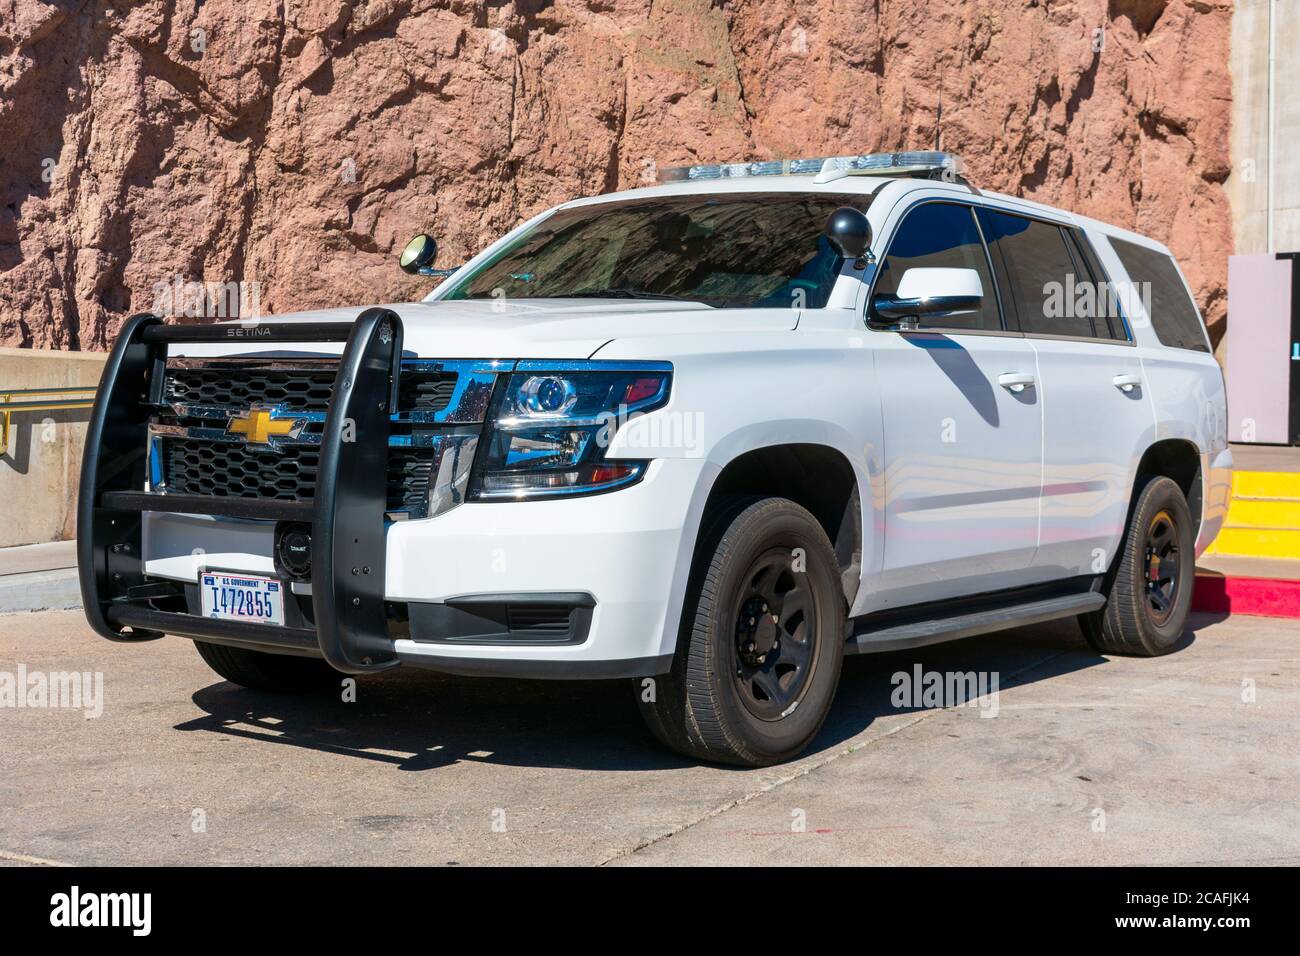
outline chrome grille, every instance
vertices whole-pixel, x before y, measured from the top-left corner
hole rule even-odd
[[[332,392],[335,373],[335,367],[267,369],[233,366],[169,367],[165,378],[164,399],[166,403],[246,409],[254,405],[266,407],[280,405],[289,410],[326,413]]]
[[[435,413],[448,408],[457,383],[457,376],[453,373],[449,374],[423,371],[408,371],[403,373],[399,383],[399,409],[403,412],[420,412]]]
[[[168,362],[152,424],[151,477],[155,489],[168,493],[310,502],[314,497],[319,461],[319,444],[337,369],[337,360],[209,360],[181,359]],[[399,382],[399,406],[393,422],[388,454],[387,511],[422,516],[428,499],[430,476],[440,449],[428,440],[412,440],[413,421],[430,422],[447,409],[456,395],[459,373],[436,362],[404,367]],[[274,409],[278,417],[305,417],[306,423],[289,438],[273,438],[267,443],[250,443],[228,432],[231,416],[244,416],[253,408]],[[482,388],[482,382],[471,375],[465,382]]]
[[[256,405],[265,407],[280,406],[286,410],[326,413],[332,392],[336,368],[334,363],[323,363],[315,367],[268,367],[235,362],[217,364],[168,366],[163,391],[165,403],[243,409]],[[399,382],[399,406],[401,410],[435,413],[446,409],[456,388],[457,374],[410,369],[404,372]]]
[[[319,450],[313,445],[287,444],[272,452],[252,448],[243,444],[168,437],[162,440],[166,486],[169,492],[224,497],[262,498],[292,501],[313,499],[319,464]],[[426,500],[433,449],[396,446],[389,448],[386,510],[420,512]]]

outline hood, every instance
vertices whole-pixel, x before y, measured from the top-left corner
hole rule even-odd
[[[792,309],[716,309],[702,304],[646,300],[582,299],[399,303],[386,306],[398,314],[403,322],[405,354],[427,358],[509,358],[586,359],[611,340],[631,336],[770,331],[794,329],[800,313]],[[251,341],[247,344],[174,345],[173,354],[195,356],[294,352],[341,353],[340,343],[269,350]],[[266,323],[354,321],[368,306],[358,306],[288,314],[262,319]]]

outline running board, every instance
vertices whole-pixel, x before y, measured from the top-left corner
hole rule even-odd
[[[845,646],[845,654],[877,653],[916,647],[1060,619],[1101,609],[1107,601],[1103,595],[1094,590],[1057,596],[983,607],[977,610],[944,609],[933,606],[927,619],[887,623],[872,619],[877,615],[869,615],[853,621],[854,633]]]

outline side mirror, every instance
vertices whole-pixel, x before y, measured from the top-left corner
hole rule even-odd
[[[835,210],[828,219],[824,228],[824,234],[832,247],[843,257],[857,261],[865,257],[869,248],[871,239],[871,228],[866,215],[859,210],[846,206]]]
[[[973,269],[916,267],[905,271],[895,294],[881,293],[873,297],[872,309],[876,316],[912,328],[920,318],[936,318],[977,311],[982,307],[983,291],[979,273]]]
[[[423,271],[431,266],[437,255],[437,246],[435,241],[426,234],[422,233],[417,235],[408,242],[401,254],[399,260],[399,265],[402,270],[410,274],[424,274]]]

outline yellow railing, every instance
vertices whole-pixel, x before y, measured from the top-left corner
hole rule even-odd
[[[21,412],[49,411],[92,408],[97,388],[91,386],[0,390],[0,456],[7,454],[10,436],[11,415]]]

